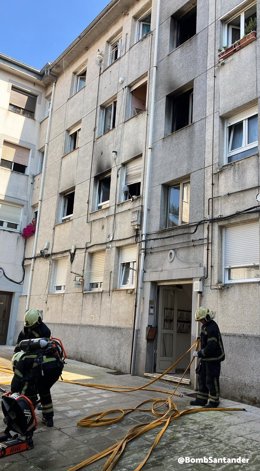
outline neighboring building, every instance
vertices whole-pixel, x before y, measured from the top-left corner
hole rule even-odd
[[[64,52],[42,72],[42,84],[45,88],[44,102],[50,103],[48,116],[41,123],[37,151],[44,156],[43,172],[33,178],[33,191],[28,215],[38,208],[38,222],[35,236],[28,239],[25,256],[25,287],[20,299],[16,335],[21,327],[24,310],[29,305],[43,310],[45,319],[54,335],[62,338],[70,357],[131,373],[159,373],[172,364],[191,344],[199,334],[199,326],[194,320],[195,309],[202,304],[214,310],[223,336],[227,358],[222,367],[221,386],[223,396],[258,403],[260,331],[259,212],[258,93],[259,69],[258,64],[257,15],[260,3],[247,1],[161,0],[147,1],[113,0]],[[176,366],[175,372],[179,377],[189,366],[189,355]],[[196,377],[193,364],[188,375],[193,385]]]
[[[11,344],[14,339],[15,326],[17,315],[19,296],[22,292],[24,274],[23,265],[25,240],[21,235],[22,229],[28,225],[34,216],[31,206],[31,188],[34,176],[40,169],[38,150],[39,128],[39,122],[43,115],[43,85],[41,81],[42,76],[39,71],[0,54],[0,344]]]
[[[259,205],[260,199],[258,133],[259,66],[257,60],[260,42],[256,40],[256,15],[260,2],[238,1],[198,1],[161,2],[158,67],[156,93],[154,139],[150,186],[146,190],[149,194],[149,214],[144,277],[144,307],[141,319],[139,351],[144,351],[138,371],[160,372],[173,363],[198,335],[198,327],[194,319],[194,312],[199,304],[207,306],[216,311],[216,318],[222,332],[227,357],[222,367],[221,392],[228,397],[259,403],[260,351],[260,336]],[[144,348],[146,328],[149,324],[158,327],[158,336]],[[181,373],[189,363],[188,357],[177,366],[176,373]],[[195,376],[192,369],[191,380]]]

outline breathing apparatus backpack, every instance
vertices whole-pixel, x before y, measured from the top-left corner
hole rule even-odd
[[[29,398],[19,393],[14,393],[8,392],[2,395],[2,409],[4,417],[4,422],[7,427],[7,431],[12,431],[17,433],[23,436],[32,436],[33,433],[37,426],[37,422],[33,405]]]
[[[64,347],[60,339],[54,338],[49,339],[43,338],[33,339],[23,340],[19,343],[19,347],[23,352],[28,353],[28,352],[36,354],[39,358],[39,363],[41,363],[43,356],[47,357],[51,357],[55,358],[60,367],[63,368],[64,364],[65,364],[66,354]]]

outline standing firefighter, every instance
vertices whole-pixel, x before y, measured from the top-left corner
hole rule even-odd
[[[219,406],[219,379],[221,366],[221,362],[225,359],[224,349],[221,334],[217,324],[213,319],[215,314],[207,308],[201,307],[197,309],[194,320],[202,322],[201,334],[200,338],[201,342],[201,350],[193,352],[193,356],[199,357],[200,362],[196,371],[198,375],[198,385],[199,387],[196,399],[190,402],[191,405],[196,406],[204,406],[208,408],[214,408]]]

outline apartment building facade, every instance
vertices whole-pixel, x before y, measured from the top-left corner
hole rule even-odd
[[[13,344],[20,295],[23,289],[24,272],[23,268],[25,241],[21,234],[23,229],[30,223],[33,218],[31,203],[31,188],[33,180],[33,175],[41,171],[38,150],[39,124],[44,112],[44,87],[42,83],[42,76],[38,70],[23,64],[4,55],[0,55],[0,344]]]
[[[198,326],[193,317],[198,305],[209,306],[216,314],[216,320],[222,330],[227,360],[222,364],[221,391],[225,396],[259,404],[259,354],[260,350],[259,269],[259,184],[258,117],[259,82],[257,23],[259,16],[259,2],[221,1],[208,2],[198,1],[161,2],[158,65],[155,107],[156,111],[151,179],[149,189],[150,200],[144,278],[144,310],[147,319],[140,322],[140,345],[143,341],[147,324],[157,328],[157,336],[148,342],[148,353],[140,366],[140,371],[162,371],[176,360],[191,344],[199,333]],[[182,373],[189,366],[189,356],[176,365],[176,373]],[[190,370],[191,378],[195,379],[194,365]]]
[[[151,3],[146,1],[136,2],[123,0],[119,2],[112,2],[57,60],[51,64],[48,72],[49,83],[46,89],[46,98],[50,103],[49,115],[41,124],[39,148],[44,154],[44,171],[34,179],[32,206],[38,206],[38,230],[34,238],[28,240],[25,256],[25,281],[28,295],[21,297],[17,332],[21,326],[25,305],[35,306],[43,311],[44,318],[55,335],[62,338],[70,356],[123,371],[130,371],[135,313],[136,287],[138,275],[139,238],[143,198],[143,188],[148,121],[148,84],[151,65],[152,44]]]
[[[21,329],[24,310],[28,306],[42,309],[44,317],[54,335],[62,338],[70,357],[131,373],[160,373],[177,359],[199,335],[199,326],[194,320],[195,309],[202,304],[212,309],[223,334],[226,356],[221,375],[221,392],[227,397],[258,403],[260,330],[259,313],[259,199],[258,110],[258,53],[257,22],[260,1],[214,0],[139,1],[122,0],[111,2],[74,42],[44,72],[45,102],[50,104],[48,116],[42,120],[37,150],[43,157],[43,171],[34,177],[31,208],[38,213],[36,234],[26,242],[24,291],[20,298],[15,334]],[[189,368],[189,353],[176,367],[174,372],[179,376],[186,370],[192,384],[196,383],[195,364]]]

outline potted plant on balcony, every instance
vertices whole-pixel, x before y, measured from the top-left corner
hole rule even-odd
[[[225,47],[219,52],[219,60],[224,60],[235,53],[237,51],[241,49],[252,42],[256,39],[256,28],[257,26],[256,17],[250,17],[248,21],[245,26],[245,36],[244,36],[240,39],[232,44],[231,46]]]

